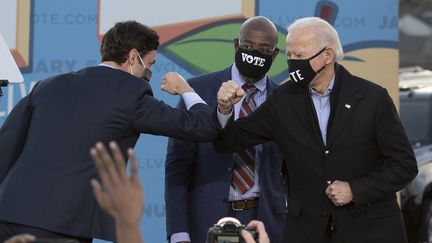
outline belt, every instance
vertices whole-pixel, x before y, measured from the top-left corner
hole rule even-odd
[[[240,211],[258,207],[258,198],[254,198],[254,199],[247,200],[231,201],[228,202],[230,206],[231,210],[236,211]]]

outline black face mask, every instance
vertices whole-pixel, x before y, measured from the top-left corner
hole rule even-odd
[[[273,55],[264,54],[256,50],[249,51],[242,49],[239,47],[236,51],[235,58],[235,62],[236,66],[241,74],[246,77],[257,80],[263,77],[269,70],[272,64],[273,59]]]
[[[138,76],[138,78],[143,79],[149,82],[150,82],[152,74],[152,71],[148,68],[146,66],[143,61],[143,59],[142,59],[140,54],[138,52],[138,56],[141,63],[144,67],[145,68],[142,76]],[[131,66],[131,70],[132,72],[132,68]]]
[[[145,67],[143,75],[140,77],[139,78],[143,79],[149,82],[150,82],[152,75],[152,71],[150,69],[146,68]]]
[[[317,74],[323,70],[326,66],[327,65],[325,65],[320,69],[316,72],[315,72],[310,64],[310,60],[314,59],[316,57],[323,52],[326,48],[324,48],[316,54],[311,57],[310,58],[301,60],[293,59],[287,61],[288,65],[288,70],[291,81],[292,82],[297,85],[303,87],[307,87]]]

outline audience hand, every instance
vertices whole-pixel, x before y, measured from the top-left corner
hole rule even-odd
[[[10,238],[3,242],[6,243],[28,243],[32,242],[36,240],[35,236],[28,234],[19,234],[21,235],[17,235]]]
[[[97,143],[95,148],[91,148],[91,154],[100,177],[102,184],[96,179],[92,179],[91,182],[96,198],[101,207],[117,220],[127,221],[133,223],[139,222],[143,211],[143,191],[138,174],[137,161],[131,148],[128,151],[131,163],[131,176],[129,177],[126,173],[126,163],[122,155],[118,146],[115,142],[111,142],[109,146],[113,154],[112,158],[102,143]]]
[[[97,179],[92,179],[91,182],[96,199],[101,208],[110,214],[114,219],[116,224],[117,240],[118,243],[141,243],[142,239],[139,225],[143,210],[143,191],[138,174],[138,168],[136,159],[132,149],[127,150],[130,158],[131,168],[131,176],[126,175],[126,163],[122,155],[118,146],[115,142],[111,142],[109,146],[113,156],[112,158],[102,143],[97,143],[95,147],[89,151],[95,163],[95,165],[100,177],[101,183]]]
[[[246,226],[250,228],[255,228],[259,236],[258,240],[259,242],[260,243],[270,243],[268,236],[263,223],[261,221],[255,220],[253,220]],[[241,234],[244,239],[246,243],[255,243],[257,242],[253,239],[252,234],[245,230],[242,230]]]

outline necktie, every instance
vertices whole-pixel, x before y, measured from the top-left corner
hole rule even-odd
[[[242,194],[243,194],[253,187],[254,183],[255,161],[256,154],[255,147],[251,147],[241,152],[234,154],[234,170],[232,181],[232,187]],[[245,98],[243,99],[239,114],[239,118],[244,117],[253,112],[256,108],[256,103],[254,97],[258,90],[253,84],[244,84],[242,87],[246,94]]]

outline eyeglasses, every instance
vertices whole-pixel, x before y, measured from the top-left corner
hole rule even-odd
[[[268,55],[272,55],[275,51],[277,48],[276,46],[274,47],[265,46],[259,45],[258,46],[250,43],[243,43],[239,41],[241,40],[236,39],[234,39],[238,41],[238,43],[239,47],[245,50],[250,51],[256,50]]]

